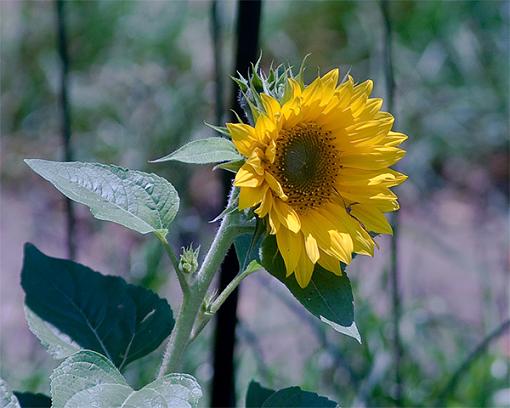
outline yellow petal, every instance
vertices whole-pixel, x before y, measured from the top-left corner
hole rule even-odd
[[[382,119],[365,121],[360,123],[356,123],[346,128],[348,135],[345,142],[356,147],[370,146],[370,148],[375,145],[379,145],[384,146],[385,141],[388,133],[392,127],[395,119],[390,115]]]
[[[257,119],[255,126],[255,135],[257,140],[264,145],[268,143],[271,139],[275,139],[278,127],[276,122],[265,114],[261,114]]]
[[[253,172],[252,167],[246,164],[244,164],[238,171],[235,178],[234,183],[235,187],[257,187],[262,184],[263,177],[259,176]]]
[[[354,247],[353,241],[352,237],[348,234],[340,232],[336,230],[330,230],[329,233],[331,244],[330,248],[334,250],[340,260],[346,264],[350,264],[352,260],[352,254]]]
[[[261,202],[267,189],[267,186],[264,190],[264,187],[257,187],[253,188],[247,187],[241,187],[239,197],[239,209],[241,210],[252,207]]]
[[[339,74],[339,69],[336,68],[331,70],[321,78],[322,85],[325,87],[330,88],[336,88],[338,82]]]
[[[322,251],[320,251],[320,257],[318,261],[319,265],[323,267],[325,269],[339,276],[342,275],[341,264],[340,266],[340,261],[334,257],[331,256]]]
[[[272,208],[273,198],[272,194],[269,188],[266,188],[265,191],[261,204],[255,211],[255,213],[259,215],[260,219],[266,216]]]
[[[278,248],[284,260],[286,268],[286,275],[289,276],[295,269],[298,263],[299,258],[302,250],[302,239],[299,234],[294,233],[285,228],[280,228],[276,236]]]
[[[352,206],[350,213],[365,226],[365,228],[371,231],[378,233],[388,234],[392,234],[392,229],[390,225],[382,212],[376,208],[368,205],[357,204]]]
[[[392,187],[400,184],[407,179],[407,176],[394,170],[387,168],[376,170],[366,170],[350,168],[342,168],[339,173],[337,184],[339,187],[344,186],[362,185],[365,186],[374,186],[381,185],[387,187]]]
[[[405,155],[405,151],[394,147],[371,147],[373,148],[356,151],[348,151],[342,152],[340,159],[342,166],[370,170],[376,170],[391,166],[400,160]]]
[[[267,94],[261,93],[260,95],[263,107],[267,115],[273,120],[279,115],[281,107],[277,100]]]
[[[293,208],[288,205],[280,200],[276,199],[273,207],[277,215],[280,222],[286,226],[290,230],[295,233],[299,232],[301,227],[301,223],[298,215]]]
[[[260,148],[256,147],[253,151],[250,157],[246,162],[248,164],[252,167],[257,174],[261,176],[263,175],[265,170],[262,161],[263,156],[264,156],[262,151]]]
[[[309,233],[305,235],[305,248],[308,256],[312,263],[315,264],[318,260],[320,256],[319,251],[319,250],[316,239],[310,234]]]
[[[350,263],[353,246],[352,240],[346,228],[342,226],[339,220],[322,211],[314,211],[300,216],[302,228],[304,234],[310,233],[317,240],[318,246],[321,250],[345,263]]]
[[[272,209],[272,210],[268,212],[268,221],[270,228],[270,233],[273,235],[277,234],[277,233],[280,229],[280,223],[274,209]]]
[[[272,174],[266,171],[264,175],[266,181],[269,185],[271,189],[275,192],[277,196],[284,200],[288,200],[288,197],[284,192],[282,187],[280,183],[276,180]]]
[[[247,157],[249,157],[257,143],[255,135],[255,129],[249,125],[238,123],[227,123],[226,125],[229,132],[231,136],[233,142],[240,153]]]
[[[333,216],[339,220],[348,230],[353,242],[353,251],[357,253],[366,255],[373,256],[375,243],[368,233],[356,219],[349,215],[343,206],[335,205],[330,205],[329,210]]]
[[[390,131],[387,136],[385,140],[385,145],[388,146],[397,146],[404,142],[406,140],[407,140],[408,136],[402,133]]]
[[[301,96],[302,92],[302,89],[299,83],[295,80],[291,78],[289,78],[288,82],[292,91],[292,95],[291,99]]]
[[[363,110],[366,104],[368,98],[373,88],[373,81],[368,80],[354,87],[354,92],[351,101],[350,108],[354,116],[358,116],[363,113]]]
[[[298,283],[301,288],[305,288],[309,283],[313,273],[314,265],[308,257],[305,251],[302,251],[300,255],[298,264],[294,272],[296,279]]]
[[[357,118],[360,121],[365,121],[372,120],[382,107],[383,99],[379,98],[372,98],[368,99],[365,105],[362,110],[361,109]]]

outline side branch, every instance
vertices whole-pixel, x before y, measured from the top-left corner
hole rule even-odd
[[[173,267],[175,270],[183,293],[187,293],[189,290],[189,286],[187,282],[186,278],[183,272],[179,268],[179,261],[173,250],[164,236],[158,233],[155,233],[156,236],[162,244],[171,262]]]

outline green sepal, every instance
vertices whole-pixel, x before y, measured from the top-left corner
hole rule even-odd
[[[170,161],[177,161],[192,164],[208,164],[229,161],[241,160],[243,157],[239,153],[234,145],[229,139],[221,137],[213,137],[210,138],[195,140],[181,147],[175,151],[161,158],[151,161],[151,163],[158,163]]]

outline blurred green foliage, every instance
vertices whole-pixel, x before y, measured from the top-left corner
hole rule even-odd
[[[190,139],[212,135],[202,122],[214,122],[214,93],[212,47],[209,30],[209,3],[205,1],[66,1],[71,63],[72,142],[77,160],[99,161],[158,173],[172,181],[186,203],[198,205],[190,189],[190,180],[203,174],[184,165],[149,165],[147,161],[166,154]],[[474,200],[502,212],[508,205],[509,2],[503,1],[408,1],[391,1],[396,83],[397,129],[409,134],[408,155],[400,166],[410,177],[401,195],[411,204],[427,197],[436,189],[451,185],[471,192]],[[56,48],[54,6],[52,2],[5,1],[1,2],[1,134],[9,154],[2,157],[2,180],[8,185],[18,185],[23,171],[22,157],[60,159],[60,128],[58,110],[58,58]],[[302,57],[310,52],[308,78],[338,65],[357,80],[375,79],[375,95],[384,97],[384,80],[381,62],[383,26],[378,1],[267,1],[263,4],[262,31],[263,65],[272,61],[299,66]],[[390,322],[370,300],[357,295],[356,317],[365,342],[362,347],[322,326],[308,328],[321,344],[307,362],[308,371],[302,373],[302,386],[325,392],[346,406],[393,406],[394,385],[391,364]],[[438,394],[454,370],[483,334],[472,330],[468,324],[451,316],[431,316],[419,300],[407,302],[403,318],[405,406],[434,406]],[[472,366],[446,401],[452,406],[510,406],[508,356],[495,346]],[[252,332],[241,321],[238,363],[240,374],[257,372],[268,386],[285,387],[285,369],[272,361],[260,362],[258,341],[275,333]],[[157,291],[166,285],[169,268],[158,245],[151,241],[131,252],[129,279]],[[185,210],[176,235],[185,243],[202,241],[197,235],[207,236],[196,216],[213,218],[218,208],[207,206]],[[205,336],[194,343],[187,366],[205,386],[211,375],[209,334]],[[221,4],[224,45],[223,78],[229,77],[233,50],[234,1],[226,1]],[[159,362],[157,353],[129,366],[128,378],[135,386],[149,381]],[[44,391],[46,365],[39,363],[30,377],[22,380],[13,374],[15,388]],[[379,289],[383,294],[387,285],[383,279]],[[231,82],[226,79],[222,85],[230,90]],[[238,380],[240,389],[249,379]]]

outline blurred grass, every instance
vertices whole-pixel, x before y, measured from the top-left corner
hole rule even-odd
[[[480,274],[480,286],[484,286],[482,321],[468,321],[450,311],[435,312],[437,298],[406,293],[403,317],[405,404],[409,406],[430,406],[458,364],[490,329],[508,314],[508,299],[501,300],[501,288],[491,275],[499,263],[508,284],[508,257],[505,249],[489,242],[480,242],[480,259],[475,265],[456,242],[441,242],[441,214],[431,197],[448,192],[462,195],[477,214],[469,230],[491,237],[491,221],[504,219],[508,209],[509,5],[506,1],[391,1],[394,37],[397,129],[409,134],[408,155],[400,166],[410,179],[399,191],[404,209],[428,214],[432,229],[440,229],[436,237],[421,229],[403,235],[409,240],[432,247],[435,255]],[[182,165],[150,165],[146,161],[166,154],[189,139],[211,135],[202,121],[214,122],[213,58],[209,29],[209,2],[160,1],[156,2],[76,1],[66,3],[69,20],[73,143],[77,160],[109,162],[162,174],[174,184],[183,198],[183,209],[172,238],[179,244],[208,241],[212,226],[203,229],[204,223],[220,211],[221,187],[208,168],[195,169]],[[346,406],[392,406],[393,380],[391,373],[390,321],[384,308],[387,286],[384,265],[377,264],[382,271],[372,281],[370,296],[356,295],[357,318],[365,343],[361,346],[309,321],[280,301],[287,295],[258,280],[243,293],[248,302],[263,292],[273,308],[285,309],[289,320],[276,320],[273,326],[258,330],[251,323],[267,310],[252,309],[239,328],[240,346],[237,359],[239,396],[252,375],[262,378],[268,386],[283,387],[296,380],[308,388],[329,394]],[[54,11],[52,2],[5,1],[1,2],[1,79],[2,190],[24,198],[26,170],[21,160],[25,157],[61,158],[57,100],[58,69]],[[376,1],[265,1],[262,20],[263,64],[285,62],[298,66],[304,56],[310,52],[308,78],[339,65],[357,80],[375,79],[374,95],[383,96],[382,45],[382,19]],[[510,406],[509,365],[510,346],[496,344],[472,366],[448,400],[450,406]],[[155,241],[136,242],[127,261],[129,280],[159,291],[172,284],[168,265]],[[43,390],[47,387],[46,371],[54,364],[34,340],[32,349],[25,354],[36,367],[18,372],[9,358],[2,362],[2,372],[18,389]],[[296,357],[307,370],[287,374],[285,361],[261,357],[275,340],[298,336],[306,331],[309,352]],[[194,345],[186,366],[206,385],[211,377],[209,332]],[[221,2],[225,35],[224,70],[228,73],[232,56],[234,1]],[[130,366],[127,377],[137,386],[150,378],[158,363],[157,353]],[[2,356],[17,343],[2,332]],[[353,272],[355,293],[363,292],[365,283]],[[473,301],[468,297],[456,300],[461,304]],[[479,268],[490,263],[489,271]]]

